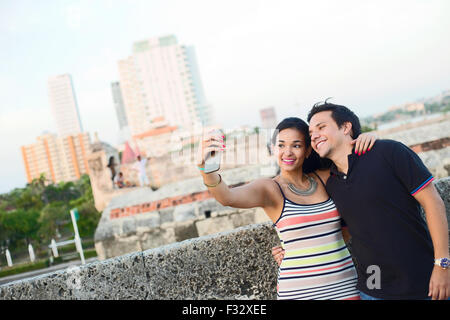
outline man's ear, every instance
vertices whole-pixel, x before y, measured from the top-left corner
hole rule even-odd
[[[353,132],[352,127],[352,123],[350,122],[344,122],[342,126],[344,129],[344,134],[347,135],[348,135],[352,136]]]

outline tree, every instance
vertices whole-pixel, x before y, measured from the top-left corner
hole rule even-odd
[[[48,242],[50,239],[55,238],[59,229],[70,222],[70,218],[69,207],[61,201],[51,203],[44,207],[40,214],[38,221],[40,225],[39,232],[40,237],[44,242]]]

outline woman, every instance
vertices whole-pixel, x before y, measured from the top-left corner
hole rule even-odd
[[[210,152],[224,150],[223,136],[209,135],[204,138],[202,144],[202,161],[198,166],[203,177],[204,182],[215,199],[225,206],[240,208],[262,207],[267,215],[273,222],[285,251],[284,257],[279,268],[277,291],[278,299],[359,299],[359,293],[356,287],[357,275],[349,252],[345,244],[341,230],[341,219],[332,200],[325,191],[324,183],[329,175],[329,169],[321,170],[324,163],[311,148],[308,124],[298,118],[286,118],[278,125],[272,138],[272,147],[280,168],[280,174],[273,178],[261,178],[243,186],[230,189],[217,172],[207,174],[203,172],[205,159]],[[375,140],[373,135],[363,134],[351,143],[363,146],[362,152],[371,148]]]

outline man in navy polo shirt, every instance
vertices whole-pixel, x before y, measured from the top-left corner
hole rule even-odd
[[[346,107],[325,102],[312,108],[308,116],[312,148],[323,158],[327,158],[333,161],[326,185],[327,191],[332,198],[352,237],[352,254],[355,259],[358,276],[358,287],[362,299],[374,300],[381,299],[448,299],[450,295],[450,269],[448,265],[449,250],[448,241],[448,223],[446,218],[444,204],[432,182],[433,177],[418,156],[406,146],[399,142],[391,140],[378,140],[370,151],[362,157],[354,153],[349,142],[360,134],[360,126],[358,117]],[[424,208],[427,223],[421,218],[420,205]],[[283,253],[276,257],[277,248],[273,253],[278,262]]]
[[[343,106],[326,103],[312,107],[308,116],[312,145],[315,151],[323,158],[327,158],[333,161],[329,178],[326,184],[327,191],[334,201],[352,237],[352,253],[356,261],[358,273],[358,285],[362,298],[397,299],[425,299],[430,296],[434,299],[447,299],[450,295],[450,269],[433,264],[435,259],[449,258],[448,225],[443,202],[432,182],[433,178],[431,174],[417,155],[402,143],[391,140],[378,140],[370,151],[363,158],[353,153],[349,141],[357,137],[360,132],[359,120],[355,114]],[[420,204],[424,209],[429,229],[420,214]]]

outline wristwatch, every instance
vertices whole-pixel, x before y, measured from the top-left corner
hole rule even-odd
[[[450,259],[448,258],[442,258],[438,259],[435,259],[435,263],[434,264],[439,266],[443,268],[444,269],[445,269],[449,268],[450,264]]]

